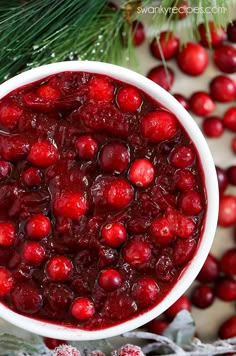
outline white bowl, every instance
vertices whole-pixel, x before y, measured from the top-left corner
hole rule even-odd
[[[205,181],[207,201],[207,208],[202,236],[198,249],[189,265],[181,276],[176,284],[164,299],[157,305],[150,310],[134,318],[111,327],[95,331],[88,331],[77,328],[58,325],[41,321],[16,313],[0,303],[0,317],[21,328],[43,336],[67,340],[87,340],[102,339],[118,335],[141,326],[161,314],[168,308],[184,293],[194,280],[199,272],[208,254],[212,244],[216,228],[218,215],[218,186],[214,163],[208,146],[200,130],[197,125],[189,114],[175,98],[155,83],[143,76],[135,72],[115,65],[91,61],[71,61],[45,65],[20,74],[0,85],[0,98],[17,88],[56,73],[66,71],[82,71],[107,75],[119,80],[135,86],[139,88],[175,114],[193,142],[198,152],[201,163]]]

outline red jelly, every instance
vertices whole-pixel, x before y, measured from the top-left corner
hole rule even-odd
[[[0,159],[9,169],[0,181],[0,239],[1,269],[8,284],[0,285],[0,297],[2,302],[16,312],[42,320],[92,330],[102,329],[135,317],[157,305],[171,290],[195,253],[201,236],[206,206],[204,181],[200,162],[195,147],[174,114],[169,112],[139,89],[105,76],[80,72],[63,72],[17,89],[0,100]]]

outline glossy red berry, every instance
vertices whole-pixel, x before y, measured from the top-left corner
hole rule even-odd
[[[189,215],[195,215],[201,212],[202,210],[203,209],[201,199],[202,201],[200,194],[195,190],[188,190],[190,191],[186,191],[181,194],[178,199],[178,206],[184,214]]]
[[[125,242],[127,235],[126,230],[123,224],[113,222],[115,223],[106,224],[102,229],[101,233],[102,237],[107,245],[111,247],[116,248],[120,246]]]
[[[25,262],[30,265],[36,266],[41,264],[43,262],[45,255],[45,251],[44,249],[39,243],[35,242],[28,242],[23,246],[22,253],[22,257]]]
[[[206,285],[197,285],[193,290],[191,294],[191,301],[193,304],[195,306],[202,309],[208,308],[213,303],[214,299],[214,293],[212,288]]]
[[[212,117],[207,118],[203,121],[202,125],[202,129],[204,133],[207,137],[216,138],[222,136],[222,135],[224,131],[224,127],[223,122],[220,118],[216,116],[212,116]]]
[[[181,237],[176,240],[173,246],[173,250],[172,261],[174,266],[180,266],[188,262],[192,259],[195,252],[197,246],[195,241],[191,239],[186,239]],[[187,230],[185,226],[184,229],[184,233],[185,233],[189,231],[189,226],[187,226]],[[178,234],[183,234],[183,232],[179,232]]]
[[[229,277],[223,277],[217,281],[215,287],[215,292],[217,297],[226,302],[233,301],[236,299],[236,282],[233,278]]]
[[[191,305],[189,300],[186,296],[182,295],[173,305],[167,309],[165,313],[168,318],[170,319],[174,319],[178,312],[185,309],[186,310],[191,311]]]
[[[200,35],[200,41],[203,46],[210,47],[216,47],[222,44],[226,37],[226,32],[223,27],[217,28],[216,27],[213,21],[209,21],[208,23],[209,31],[207,28],[204,23],[202,23],[198,26],[198,30]]]
[[[219,264],[216,258],[211,254],[209,254],[206,260],[197,277],[197,280],[203,283],[209,283],[215,281],[219,276]]]
[[[190,170],[186,169],[179,169],[175,172],[174,177],[175,183],[177,188],[183,191],[188,190],[189,190],[195,187],[196,183],[196,179],[194,175]]]
[[[147,324],[147,331],[151,333],[154,333],[159,335],[163,335],[164,332],[169,325],[169,322],[165,320],[153,319],[155,320],[153,320]]]
[[[232,166],[231,166],[226,170],[228,171],[226,171],[229,183],[233,185],[236,185],[236,165]]]
[[[67,281],[71,276],[73,270],[73,266],[71,261],[67,258],[63,256],[55,256],[50,259],[49,260],[46,267],[46,271],[50,279],[54,281],[63,282]]]
[[[41,185],[43,181],[42,176],[42,172],[38,169],[34,167],[29,167],[31,168],[28,168],[22,172],[22,176],[21,178],[24,185],[30,187],[34,187],[39,186]]]
[[[174,73],[172,69],[168,67],[164,67],[163,65],[160,65],[153,68],[148,72],[147,77],[154,82],[159,85],[166,90],[169,91],[172,86],[174,82]]]
[[[220,263],[221,271],[226,274],[232,276],[236,275],[236,249],[230,249],[224,253],[220,261]]]
[[[84,160],[88,160],[92,159],[96,155],[98,148],[97,141],[90,136],[81,136],[76,140],[75,145],[76,150],[80,159]]]
[[[232,225],[236,223],[236,197],[232,195],[223,195],[220,199],[219,211],[218,224],[223,227],[227,227]]]
[[[11,166],[10,163],[1,159],[0,160],[0,182],[8,178],[10,174],[11,170]]]
[[[56,216],[67,218],[75,220],[82,216],[87,212],[88,208],[88,203],[86,198],[83,194],[78,192],[76,193],[65,193],[67,192],[63,193],[59,196],[54,199],[53,206],[53,210]]]
[[[15,104],[6,104],[2,103],[0,106],[0,125],[8,129],[14,129],[17,125],[19,120],[23,113],[23,111],[20,107]]]
[[[212,113],[215,109],[215,105],[208,93],[201,91],[197,92],[196,92],[191,96],[190,101],[190,108],[193,112],[195,114],[199,116],[206,116]]]
[[[235,99],[236,97],[236,85],[234,81],[229,77],[225,75],[219,75],[212,79],[210,83],[210,94],[213,99],[220,102],[229,102]]]
[[[139,239],[132,239],[124,246],[123,251],[123,256],[124,260],[132,266],[137,267],[141,266],[149,261],[149,260],[151,256],[151,249],[149,244],[147,241],[143,241]]]
[[[222,339],[226,339],[236,337],[236,314],[228,319],[223,323],[221,325],[219,329],[219,337]]]
[[[224,114],[223,119],[223,123],[226,128],[234,132],[236,132],[236,106],[229,108]]]
[[[188,111],[190,108],[189,101],[186,97],[181,94],[175,93],[177,94],[173,94],[173,96],[174,96],[176,100],[178,100],[181,105]]]
[[[154,38],[150,46],[151,52],[153,55],[155,57],[162,60],[163,59],[168,60],[172,58],[177,54],[179,47],[179,38],[176,36],[171,32],[170,32],[165,31],[161,32],[159,37],[158,40]]]
[[[116,270],[114,269],[109,269],[102,271],[99,277],[98,282],[101,287],[105,290],[108,291],[112,291],[117,289],[121,286],[122,280],[121,274]]]
[[[173,232],[171,230],[168,220],[164,217],[160,217],[153,220],[150,226],[150,228],[149,232],[151,237],[154,242],[160,245],[168,245],[172,240],[174,236]]]
[[[145,33],[145,29],[143,23],[139,21],[133,21],[132,26],[132,41],[134,46],[138,46],[142,44],[144,41],[146,36]]]
[[[180,212],[171,207],[168,207],[166,211],[166,217],[170,226],[171,230],[175,235],[180,237],[183,238],[189,238],[192,234],[195,228],[195,224],[193,220],[189,217],[186,216]]]
[[[43,84],[36,91],[38,96],[45,101],[54,101],[60,98],[61,95],[59,90],[55,88],[54,88],[48,84]]]
[[[90,299],[82,297],[79,297],[73,301],[71,308],[71,313],[74,318],[78,320],[83,321],[90,319],[94,314],[95,312],[95,308],[93,303]]]
[[[12,291],[14,284],[14,280],[12,274],[4,267],[0,267],[0,298],[2,298],[6,296]]]
[[[41,309],[43,300],[42,295],[38,288],[35,287],[27,281],[16,286],[11,295],[11,299],[13,304],[17,311],[24,314],[28,314],[30,315],[35,314]]]
[[[236,43],[236,20],[233,20],[231,24],[230,22],[227,28],[227,33],[228,39],[231,43],[232,42]]]
[[[0,222],[0,246],[5,247],[11,246],[14,243],[16,235],[16,230],[15,225],[9,222]]]
[[[28,237],[33,239],[40,240],[44,238],[49,235],[51,228],[51,226],[49,218],[41,214],[38,214],[34,215],[28,219],[25,225],[25,231]]]
[[[141,131],[142,135],[150,141],[154,143],[170,139],[177,133],[178,126],[176,117],[173,114],[166,111],[154,111],[156,112],[151,112],[147,114],[142,118],[141,123]]]
[[[149,305],[153,304],[156,300],[159,294],[159,288],[157,284],[153,278],[149,277],[140,277],[134,284],[132,288],[132,294],[137,304],[142,305]]]
[[[197,43],[189,42],[182,49],[179,53],[177,57],[177,62],[180,69],[185,73],[190,75],[195,76],[202,74],[205,70],[208,64],[208,55],[205,49]]]
[[[62,345],[67,345],[68,343],[67,341],[63,340],[56,339],[45,337],[43,338],[45,345],[46,345],[48,349],[53,350],[58,347]]]
[[[179,168],[186,168],[192,165],[195,159],[195,154],[191,147],[185,146],[179,146],[175,148],[174,147],[170,154],[169,158],[170,162],[174,167]]]
[[[117,209],[123,208],[130,204],[133,198],[134,192],[133,194],[133,189],[129,182],[124,178],[117,178],[107,185],[105,191],[105,195],[108,205],[109,205],[114,208]]]
[[[138,159],[134,161],[131,165],[129,172],[129,180],[135,185],[139,187],[145,187],[147,186],[153,181],[154,177],[154,167],[150,160],[149,160],[145,158],[141,158],[143,159]]]
[[[28,160],[33,164],[40,167],[46,167],[56,163],[59,157],[58,149],[50,142],[48,141],[40,141],[42,142],[37,142],[32,145],[28,156]]]
[[[114,88],[112,84],[110,83],[109,79],[101,77],[94,77],[89,81],[88,86],[88,97],[90,100],[107,102],[111,102],[113,98]]]
[[[223,194],[226,189],[228,185],[228,179],[226,171],[217,166],[216,165],[217,181],[218,179],[219,193],[222,194]]]
[[[117,95],[117,103],[121,110],[131,112],[137,111],[139,108],[142,102],[142,97],[140,93],[136,88],[129,86],[125,87],[120,88]]]
[[[123,143],[114,141],[107,143],[102,149],[99,156],[100,165],[104,171],[112,173],[122,173],[127,167],[129,163],[130,159],[130,155],[128,147]]]
[[[236,71],[236,48],[230,45],[223,45],[220,47],[215,49],[213,59],[216,66],[219,69],[223,72],[228,73],[235,73]]]

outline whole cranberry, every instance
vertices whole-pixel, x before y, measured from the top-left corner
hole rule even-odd
[[[219,187],[219,193],[222,194],[223,194],[226,189],[228,185],[228,179],[226,171],[217,166],[216,165],[216,170],[218,183]]]
[[[177,132],[178,127],[176,117],[171,113],[164,111],[158,110],[160,111],[150,112],[144,116],[141,120],[141,134],[151,142],[156,143],[165,140],[171,139]]]
[[[0,124],[6,128],[12,130],[10,129],[14,129],[17,125],[19,120],[23,113],[23,111],[18,105],[14,104],[8,104],[3,102],[0,106]]]
[[[125,143],[115,141],[111,141],[104,146],[100,152],[99,158],[100,164],[103,170],[107,172],[114,173],[122,173],[127,167],[129,163],[130,159],[130,155],[128,147],[124,144]]]
[[[214,281],[217,280],[217,279],[219,275],[219,264],[216,258],[211,254],[209,254],[206,260],[197,277],[197,280],[203,283],[209,283]]]
[[[223,255],[220,261],[220,265],[221,269],[225,274],[233,276],[234,275],[236,275],[236,249],[229,249],[231,250],[227,250]]]
[[[9,222],[0,222],[0,246],[5,247],[12,246],[15,240],[16,230],[15,225]]]
[[[4,267],[0,267],[0,297],[2,298],[6,296],[12,291],[14,284],[14,279],[10,271],[9,271]]]
[[[231,146],[233,153],[235,153],[236,155],[236,137],[234,137],[233,139],[232,137]]]
[[[182,193],[181,194],[178,199],[178,206],[184,214],[189,215],[195,215],[201,212],[203,207],[202,206],[201,197],[199,193],[195,190],[190,190]]]
[[[75,143],[75,147],[77,151],[79,158],[83,160],[88,160],[92,159],[96,155],[98,148],[97,142],[90,136],[82,136],[78,138]]]
[[[188,111],[190,108],[189,101],[186,97],[181,94],[175,93],[177,94],[173,94],[173,95],[177,101],[179,101],[180,104]]]
[[[223,195],[220,199],[219,211],[218,224],[223,227],[227,227],[232,225],[236,223],[236,196],[230,195]]]
[[[55,215],[60,217],[69,218],[74,220],[77,219],[82,216],[87,212],[88,208],[88,203],[86,198],[83,194],[78,192],[76,193],[70,193],[68,192],[63,193],[54,199],[53,206],[53,210]]]
[[[141,241],[143,240],[133,238],[132,240],[131,240],[124,246],[123,251],[123,256],[124,260],[132,266],[137,267],[141,266],[149,261],[151,256],[151,249],[149,243],[146,241]]]
[[[139,21],[133,21],[132,26],[132,41],[134,46],[138,46],[142,44],[144,41],[146,36],[145,33],[145,29],[143,23]]]
[[[165,320],[154,319],[146,325],[147,327],[147,331],[151,333],[154,333],[159,335],[163,335],[164,332],[169,325],[169,322]]]
[[[132,288],[132,293],[138,305],[149,305],[153,304],[156,300],[159,294],[160,289],[153,278],[149,277],[140,277],[134,284]]]
[[[191,305],[189,299],[185,296],[183,295],[173,304],[165,311],[165,315],[170,319],[174,319],[178,312],[182,310],[186,310],[191,311]]]
[[[101,235],[102,237],[105,241],[106,245],[110,246],[111,247],[116,248],[120,246],[125,242],[127,235],[126,230],[123,224],[119,223],[109,223],[111,224],[107,224],[102,228]]]
[[[41,308],[42,306],[43,298],[42,300],[42,295],[39,289],[35,287],[31,284],[29,282],[25,282],[18,285],[13,291],[11,295],[12,302],[17,311],[24,314],[29,314],[29,315],[37,313]]]
[[[212,138],[216,138],[222,136],[222,135],[224,131],[224,127],[223,122],[220,118],[216,116],[212,116],[205,119],[202,124],[202,128],[205,135]]]
[[[80,298],[75,299],[72,304],[71,307],[71,313],[74,318],[78,320],[83,321],[90,319],[94,314],[95,312],[95,308],[93,303],[90,299],[82,297],[78,297]]]
[[[138,110],[141,105],[142,101],[142,97],[140,93],[136,88],[129,86],[125,87],[120,88],[117,95],[117,103],[121,110],[131,112]]]
[[[202,74],[205,70],[208,64],[208,55],[205,49],[197,43],[189,42],[182,48],[177,57],[177,62],[180,69],[185,73],[190,75],[195,76]]]
[[[180,237],[184,239],[186,239],[190,237],[195,229],[195,224],[193,220],[189,217],[186,216],[180,212],[171,207],[168,207],[166,211],[166,217],[170,226],[171,230],[175,235]]]
[[[56,281],[63,282],[68,280],[71,276],[73,270],[73,266],[71,261],[66,257],[62,256],[55,256],[48,260],[46,267],[46,271],[48,275],[51,280]]]
[[[214,293],[211,287],[210,287],[206,285],[197,285],[193,290],[191,294],[191,301],[193,304],[194,305],[199,308],[204,309],[208,307],[213,304],[214,298]]]
[[[190,101],[190,108],[193,112],[195,114],[199,116],[206,116],[213,112],[215,109],[215,105],[208,93],[201,91],[197,92],[196,92],[191,96]]]
[[[236,71],[236,48],[230,45],[223,45],[220,47],[215,49],[213,58],[216,66],[219,69],[223,72],[228,73],[235,73]]]
[[[229,108],[224,114],[223,119],[223,123],[225,127],[234,132],[236,132],[236,106]]]
[[[129,182],[124,178],[114,178],[112,182],[107,185],[105,190],[105,194],[108,205],[109,205],[114,208],[117,209],[123,208],[130,204],[133,198],[134,192],[133,194],[133,189]]]
[[[22,172],[22,177],[21,175],[22,182],[25,186],[32,187],[40,186],[41,185],[43,181],[42,176],[42,172],[38,169],[34,167],[29,167],[31,168],[28,168]]]
[[[11,164],[8,162],[4,160],[0,159],[0,182],[6,179],[10,175],[11,169]]]
[[[36,266],[39,265],[43,262],[45,255],[45,251],[44,249],[39,243],[35,242],[28,242],[24,244],[22,251],[22,257],[25,262],[30,265]]]
[[[174,73],[172,69],[168,67],[164,67],[163,65],[160,65],[153,68],[148,72],[147,77],[154,82],[159,85],[166,90],[169,91],[172,86],[174,82]]]
[[[49,218],[41,214],[38,214],[34,215],[28,219],[25,225],[25,231],[28,237],[34,239],[40,240],[44,238],[49,235],[51,228],[51,224]]]
[[[186,263],[191,260],[195,252],[197,246],[195,241],[181,238],[177,239],[173,247],[173,257],[172,255],[173,264],[176,266],[180,266]]]
[[[106,269],[108,270],[103,270],[100,275],[98,281],[99,285],[105,290],[107,291],[111,291],[115,290],[121,286],[122,280],[121,274],[116,270],[114,269]]]
[[[213,21],[209,21],[208,24],[208,28],[206,27],[204,23],[199,24],[198,29],[200,36],[200,40],[201,44],[207,47],[216,47],[222,44],[226,37],[226,32],[223,27],[217,28],[216,27]]]
[[[179,38],[172,33],[173,32],[171,32],[165,31],[161,32],[159,37],[158,40],[154,38],[150,46],[151,51],[152,55],[158,59],[162,60],[163,59],[168,60],[172,58],[177,54],[179,47]]]
[[[219,75],[212,79],[210,83],[210,94],[213,99],[220,102],[229,102],[233,100],[236,96],[236,85],[234,81],[229,77],[225,75]]]
[[[236,165],[232,166],[230,166],[227,170],[226,172],[227,174],[228,179],[230,184],[235,185],[236,185]]]
[[[67,341],[63,340],[56,339],[45,337],[43,338],[45,345],[46,345],[48,349],[53,350],[58,347],[62,345],[67,345],[68,343]]]
[[[131,165],[129,172],[129,180],[135,185],[139,187],[145,187],[147,186],[153,181],[155,172],[154,171],[154,167],[150,160],[149,160],[145,158],[141,158],[143,159],[138,159],[134,161]]]
[[[217,297],[224,301],[234,301],[236,298],[236,282],[233,278],[229,277],[222,277],[216,282],[215,287],[215,293]]]
[[[223,339],[226,339],[236,337],[236,314],[228,319],[222,324],[221,325],[219,329],[219,337]]]
[[[196,180],[195,176],[190,170],[186,169],[179,169],[175,172],[174,176],[174,180],[177,188],[183,191],[188,190],[194,188],[196,184]]]
[[[37,142],[32,145],[28,156],[28,160],[33,164],[40,167],[46,167],[56,163],[59,157],[58,149],[50,142],[48,141],[40,141],[42,142]]]
[[[172,240],[174,236],[173,232],[171,230],[168,220],[164,217],[158,217],[160,218],[155,218],[151,223],[149,232],[151,237],[154,242],[160,245],[168,245]]]
[[[186,168],[192,165],[195,159],[195,154],[192,148],[187,146],[178,146],[174,148],[173,148],[171,152],[170,153],[169,160],[172,165],[177,168]]]
[[[104,78],[99,76],[92,78],[88,83],[88,98],[96,102],[102,101],[103,102],[111,102],[113,98],[114,91],[114,87],[113,86],[110,82],[108,78]]]
[[[44,84],[40,86],[39,87],[36,92],[39,97],[41,98],[45,101],[54,101],[58,99],[59,99],[60,95],[60,91],[56,88],[54,88],[48,84]]]
[[[231,43],[232,42],[236,43],[236,20],[234,20],[234,22],[233,20],[231,24],[230,22],[227,28],[227,33],[228,39]]]

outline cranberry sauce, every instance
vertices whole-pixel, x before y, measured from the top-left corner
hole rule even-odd
[[[195,147],[174,115],[161,107],[139,89],[105,76],[79,72],[63,72],[15,90],[0,100],[0,297],[3,303],[19,313],[43,320],[93,330],[109,327],[134,317],[158,304],[171,289],[195,253],[202,229],[206,207],[205,191],[201,167]]]

